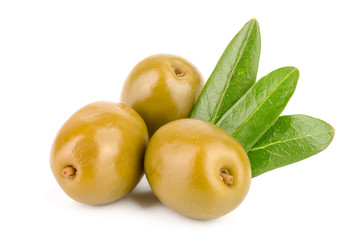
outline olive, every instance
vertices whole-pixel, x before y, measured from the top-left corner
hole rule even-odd
[[[158,54],[146,58],[137,64],[132,70],[124,83],[121,95],[121,101],[136,110],[146,122],[150,136],[161,126],[171,121],[188,117],[203,86],[203,78],[197,69],[190,63],[186,60],[177,56],[165,54]]]
[[[230,135],[220,128],[210,123],[201,120],[189,119],[181,119],[169,123],[160,128],[150,139],[145,155],[144,166],[146,177],[154,193],[161,202],[178,213],[196,219],[212,219],[225,215],[237,207],[243,200],[248,192],[251,180],[251,169],[248,157],[242,146]]]
[[[79,202],[94,205],[105,204],[117,200],[132,190],[137,184],[143,175],[143,162],[144,154],[148,141],[148,133],[144,120],[131,108],[121,103],[103,102],[97,102],[86,105],[75,113],[67,120],[59,131],[53,143],[50,155],[50,163],[52,171],[57,181],[67,195]]]

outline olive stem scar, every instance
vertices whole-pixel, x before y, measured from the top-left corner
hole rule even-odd
[[[62,175],[65,177],[68,177],[76,175],[76,169],[71,166],[69,166],[65,167],[62,171]]]
[[[223,180],[225,184],[230,185],[232,184],[234,179],[232,175],[230,175],[230,173],[226,170],[227,171],[223,170],[222,170],[220,174],[220,175]]]

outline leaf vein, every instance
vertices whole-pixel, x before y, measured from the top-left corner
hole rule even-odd
[[[326,131],[320,132],[313,134],[308,134],[301,136],[280,141],[273,142],[266,145],[250,149],[250,152],[264,149],[273,145],[275,145],[292,141],[298,140],[306,137],[310,137],[326,133],[334,132],[334,130],[329,130],[331,131]]]
[[[211,120],[211,123],[214,123],[217,117],[217,115],[222,104],[225,94],[227,91],[230,84],[230,82],[237,66],[240,61],[247,44],[248,40],[252,33],[254,27],[253,25],[250,29],[248,34],[247,35],[243,45],[241,46],[239,56],[236,61],[235,64],[230,73],[230,75],[226,83],[226,85],[220,97],[217,108],[216,108]]]
[[[291,74],[297,70],[296,68],[290,72],[269,94],[256,109],[240,126],[234,131],[233,135],[238,132],[239,132],[242,127],[243,129],[243,127],[256,113],[257,112],[259,111],[262,106],[270,97],[279,87]]]

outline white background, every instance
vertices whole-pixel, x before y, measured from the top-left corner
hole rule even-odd
[[[57,239],[175,239],[358,239],[358,195],[357,119],[358,17],[354,1],[183,1],[60,1],[0,1],[0,159],[1,163],[0,182],[0,239],[29,239],[50,237]],[[328,149],[306,160],[265,174],[253,179],[250,191],[246,199],[236,210],[221,218],[209,221],[197,221],[181,216],[162,205],[151,192],[145,178],[132,193],[115,203],[99,207],[87,206],[75,202],[65,195],[55,181],[49,166],[49,151],[55,135],[62,124],[70,115],[85,104],[100,100],[118,101],[124,79],[135,64],[147,56],[158,53],[169,53],[179,55],[194,63],[207,79],[226,46],[245,23],[254,17],[260,22],[262,47],[258,78],[277,68],[290,65],[300,68],[300,79],[296,91],[283,114],[301,113],[324,119],[336,128],[336,137]]]

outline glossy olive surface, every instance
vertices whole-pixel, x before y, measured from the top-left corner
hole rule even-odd
[[[148,133],[144,120],[131,108],[121,103],[103,102],[97,102],[86,105],[75,113],[67,120],[59,131],[54,141],[50,155],[50,163],[52,171],[57,181],[68,196],[81,203],[97,205],[111,202],[116,200],[132,190],[137,184],[143,175],[143,162],[144,154],[148,141]]]
[[[147,125],[150,136],[160,127],[166,123],[175,120],[188,117],[203,86],[203,79],[199,71],[190,63],[186,60],[177,56],[165,54],[159,54],[148,57],[137,64],[131,71],[124,84],[121,95],[121,101],[136,110],[143,118]]]
[[[145,157],[144,167],[146,176],[151,187],[154,193],[162,203],[179,213],[192,218],[199,219],[213,219],[224,215],[237,207],[243,200],[248,192],[251,180],[251,172],[250,163],[246,153],[240,144],[232,137],[223,130],[216,126],[205,121],[190,119],[181,119],[167,124],[162,127],[154,134],[149,142]]]

